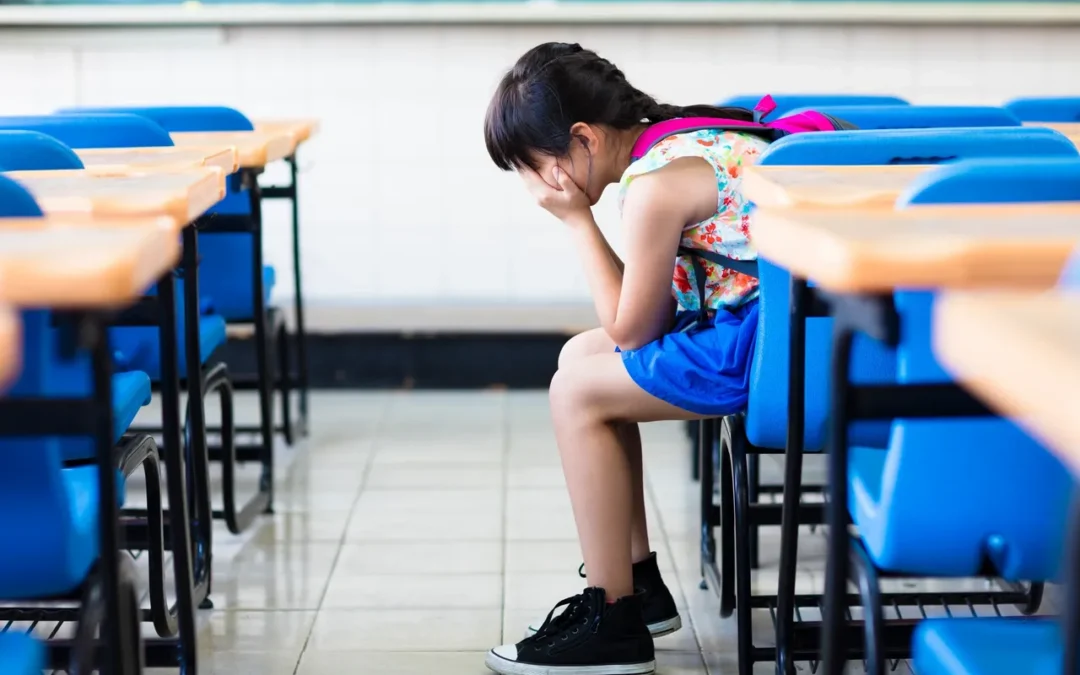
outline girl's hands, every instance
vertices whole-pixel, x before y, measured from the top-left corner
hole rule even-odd
[[[557,167],[553,171],[553,177],[559,188],[554,187],[542,178],[536,171],[526,168],[520,172],[529,191],[540,206],[568,225],[576,225],[584,221],[590,220],[592,216],[590,199],[574,182],[566,172]]]

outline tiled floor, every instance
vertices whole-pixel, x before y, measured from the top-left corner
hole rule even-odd
[[[216,530],[212,610],[201,612],[201,672],[216,675],[395,675],[483,675],[483,653],[495,644],[519,639],[527,622],[583,587],[577,573],[580,556],[543,393],[391,393],[314,395],[311,439],[295,450],[281,450],[275,514],[244,536],[231,536],[222,526]],[[658,672],[664,675],[733,675],[735,671],[734,620],[720,620],[715,594],[699,589],[697,487],[689,481],[688,446],[681,424],[644,426],[650,532],[662,569],[682,611],[685,629],[658,640]],[[804,536],[799,590],[821,591],[822,538]],[[763,569],[755,573],[759,590],[775,592],[778,531],[763,533]],[[772,636],[767,613],[761,613],[758,635]],[[773,664],[759,664],[756,673],[772,673]]]

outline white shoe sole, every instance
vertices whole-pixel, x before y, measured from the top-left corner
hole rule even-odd
[[[674,633],[682,628],[681,616],[677,615],[672,618],[664,621],[654,623],[647,626],[653,638],[659,638]],[[527,628],[524,638],[532,637],[537,632],[531,626]]]
[[[489,669],[501,675],[649,675],[655,672],[655,661],[636,664],[604,665],[590,666],[550,666],[529,664],[508,660],[492,652],[488,652],[484,663]]]

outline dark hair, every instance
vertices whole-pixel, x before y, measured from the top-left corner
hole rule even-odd
[[[681,117],[712,117],[752,121],[753,113],[742,108],[696,105],[683,107],[660,103],[654,98],[632,86],[621,71],[609,61],[577,44],[544,43],[528,51],[502,79],[487,110],[484,132],[487,151],[498,168],[512,170],[528,166],[535,169],[534,154],[561,157],[568,154],[571,142],[570,127],[576,123],[605,125],[622,131],[643,123],[654,123]]]

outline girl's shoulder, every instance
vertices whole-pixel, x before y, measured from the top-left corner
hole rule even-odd
[[[706,160],[718,171],[726,171],[732,164],[741,165],[747,160],[751,162],[769,145],[766,141],[756,136],[724,130],[702,129],[669,136],[658,142],[643,156],[631,164],[623,174],[619,185],[623,190],[637,177],[657,170],[680,158],[689,157],[699,157]]]

